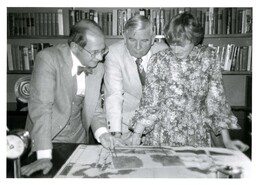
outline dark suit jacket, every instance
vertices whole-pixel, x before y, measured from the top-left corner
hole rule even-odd
[[[52,139],[63,129],[70,119],[72,100],[77,91],[76,78],[72,76],[71,71],[73,62],[72,61],[70,47],[66,44],[62,44],[43,50],[37,54],[30,84],[30,99],[28,105],[29,113],[26,124],[26,129],[31,132],[32,142],[32,151],[38,150],[51,149],[52,147]],[[96,68],[93,69],[93,74],[88,75],[86,78],[86,89],[84,101],[84,105],[82,114],[84,127],[87,132],[90,125],[92,126],[93,133],[99,127],[105,126],[105,119],[100,104],[100,92],[101,84],[104,72],[103,64],[99,63]],[[88,140],[88,133],[87,135],[87,142]]]

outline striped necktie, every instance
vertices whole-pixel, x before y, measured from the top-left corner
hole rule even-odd
[[[135,62],[136,62],[138,72],[141,82],[141,83],[144,87],[145,84],[145,81],[146,75],[145,71],[142,65],[142,59],[141,58],[137,58]]]

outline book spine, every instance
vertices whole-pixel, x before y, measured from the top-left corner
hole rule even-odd
[[[103,17],[102,12],[100,12],[98,13],[99,17],[98,22],[99,20],[98,24],[101,28],[102,30],[103,28]]]
[[[248,56],[247,67],[247,71],[252,71],[252,46],[248,46]]]
[[[69,10],[69,19],[70,27],[72,27],[75,23],[75,10],[71,9],[73,10]]]
[[[24,26],[25,28],[24,22],[23,13],[19,13],[19,35],[22,36],[24,35]]]
[[[31,35],[34,36],[37,34],[34,32],[36,32],[35,25],[35,13],[31,13]]]
[[[30,70],[29,56],[28,47],[23,47],[23,52],[24,66],[24,70]]]
[[[112,35],[112,12],[108,12],[108,35]]]
[[[12,52],[12,48],[11,44],[7,44],[7,57],[8,69],[9,71],[13,71],[14,70],[13,61]]]
[[[205,23],[205,34],[208,35],[209,33],[209,11],[206,11],[205,14],[206,15],[205,18],[206,16]]]
[[[40,13],[39,16],[40,14],[40,36],[43,36],[44,34],[44,13]]]
[[[107,13],[103,13],[103,32],[106,36],[108,33],[108,14]]]
[[[223,11],[223,22],[222,26],[223,30],[222,28],[222,34],[227,34],[227,24],[228,16],[228,12],[227,8],[224,8]]]
[[[32,31],[31,22],[31,13],[27,13],[27,35],[30,36],[32,35]]]
[[[164,16],[165,12],[164,9],[160,9],[160,33],[158,34],[163,35],[164,33],[164,27],[165,23]]]
[[[222,34],[223,28],[222,29],[223,23],[223,9],[219,8],[218,11],[218,25],[217,34]]]
[[[234,34],[236,33],[236,22],[237,8],[231,8],[231,33]]]
[[[23,31],[23,35],[26,36],[28,35],[28,25],[27,27],[28,24],[27,23],[28,19],[27,21],[28,17],[28,14],[27,13],[23,13],[23,24],[24,28]]]
[[[228,44],[226,50],[224,64],[224,70],[229,71],[230,71],[231,67],[231,59],[230,61],[232,49],[232,44]]]
[[[75,10],[75,23],[79,22],[80,20],[80,10]]]
[[[58,17],[58,35],[64,35],[63,20],[63,13],[62,9],[58,9],[57,11]]]
[[[48,14],[48,35],[50,36],[54,35],[52,33],[52,14],[50,11]]]
[[[35,13],[35,35],[38,36],[40,35],[40,13]]]
[[[250,9],[246,9],[245,11],[246,17],[245,29],[245,33],[252,33],[252,9],[248,8]]]
[[[129,20],[132,16],[132,11],[129,7],[126,11],[127,11],[127,20]]]
[[[9,28],[10,32],[10,36],[15,36],[15,13],[9,13],[10,23],[10,27]]]
[[[53,36],[56,36],[57,35],[56,30],[56,13],[54,12],[50,13],[53,15],[51,15],[52,21],[52,26],[51,24],[52,30],[51,31]]]
[[[118,17],[117,13],[117,9],[113,9],[112,13],[113,12],[112,30],[112,35],[115,36],[117,35],[117,21]]]
[[[8,36],[12,35],[10,33],[10,13],[7,13],[7,36]]]
[[[235,65],[235,71],[240,71],[240,47],[237,47],[237,51]]]
[[[98,12],[96,10],[94,13],[94,19],[93,17],[94,22],[98,24],[99,20],[98,22],[99,17],[98,16]]]
[[[158,9],[156,12],[156,35],[160,35],[161,34],[160,25],[160,12]]]
[[[44,13],[44,36],[48,36],[48,13]]]

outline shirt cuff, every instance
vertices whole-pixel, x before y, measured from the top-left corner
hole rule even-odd
[[[105,127],[101,127],[96,130],[94,135],[97,141],[100,143],[99,137],[104,133],[108,133],[108,131]]]
[[[52,159],[52,150],[50,149],[46,149],[48,150],[41,150],[37,151],[37,159],[49,158]]]

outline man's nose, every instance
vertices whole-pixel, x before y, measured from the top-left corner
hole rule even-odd
[[[103,59],[103,55],[99,53],[100,54],[97,54],[95,58],[99,61],[102,61]]]
[[[137,50],[141,49],[141,45],[140,41],[137,41],[136,44],[136,49],[139,49]]]

